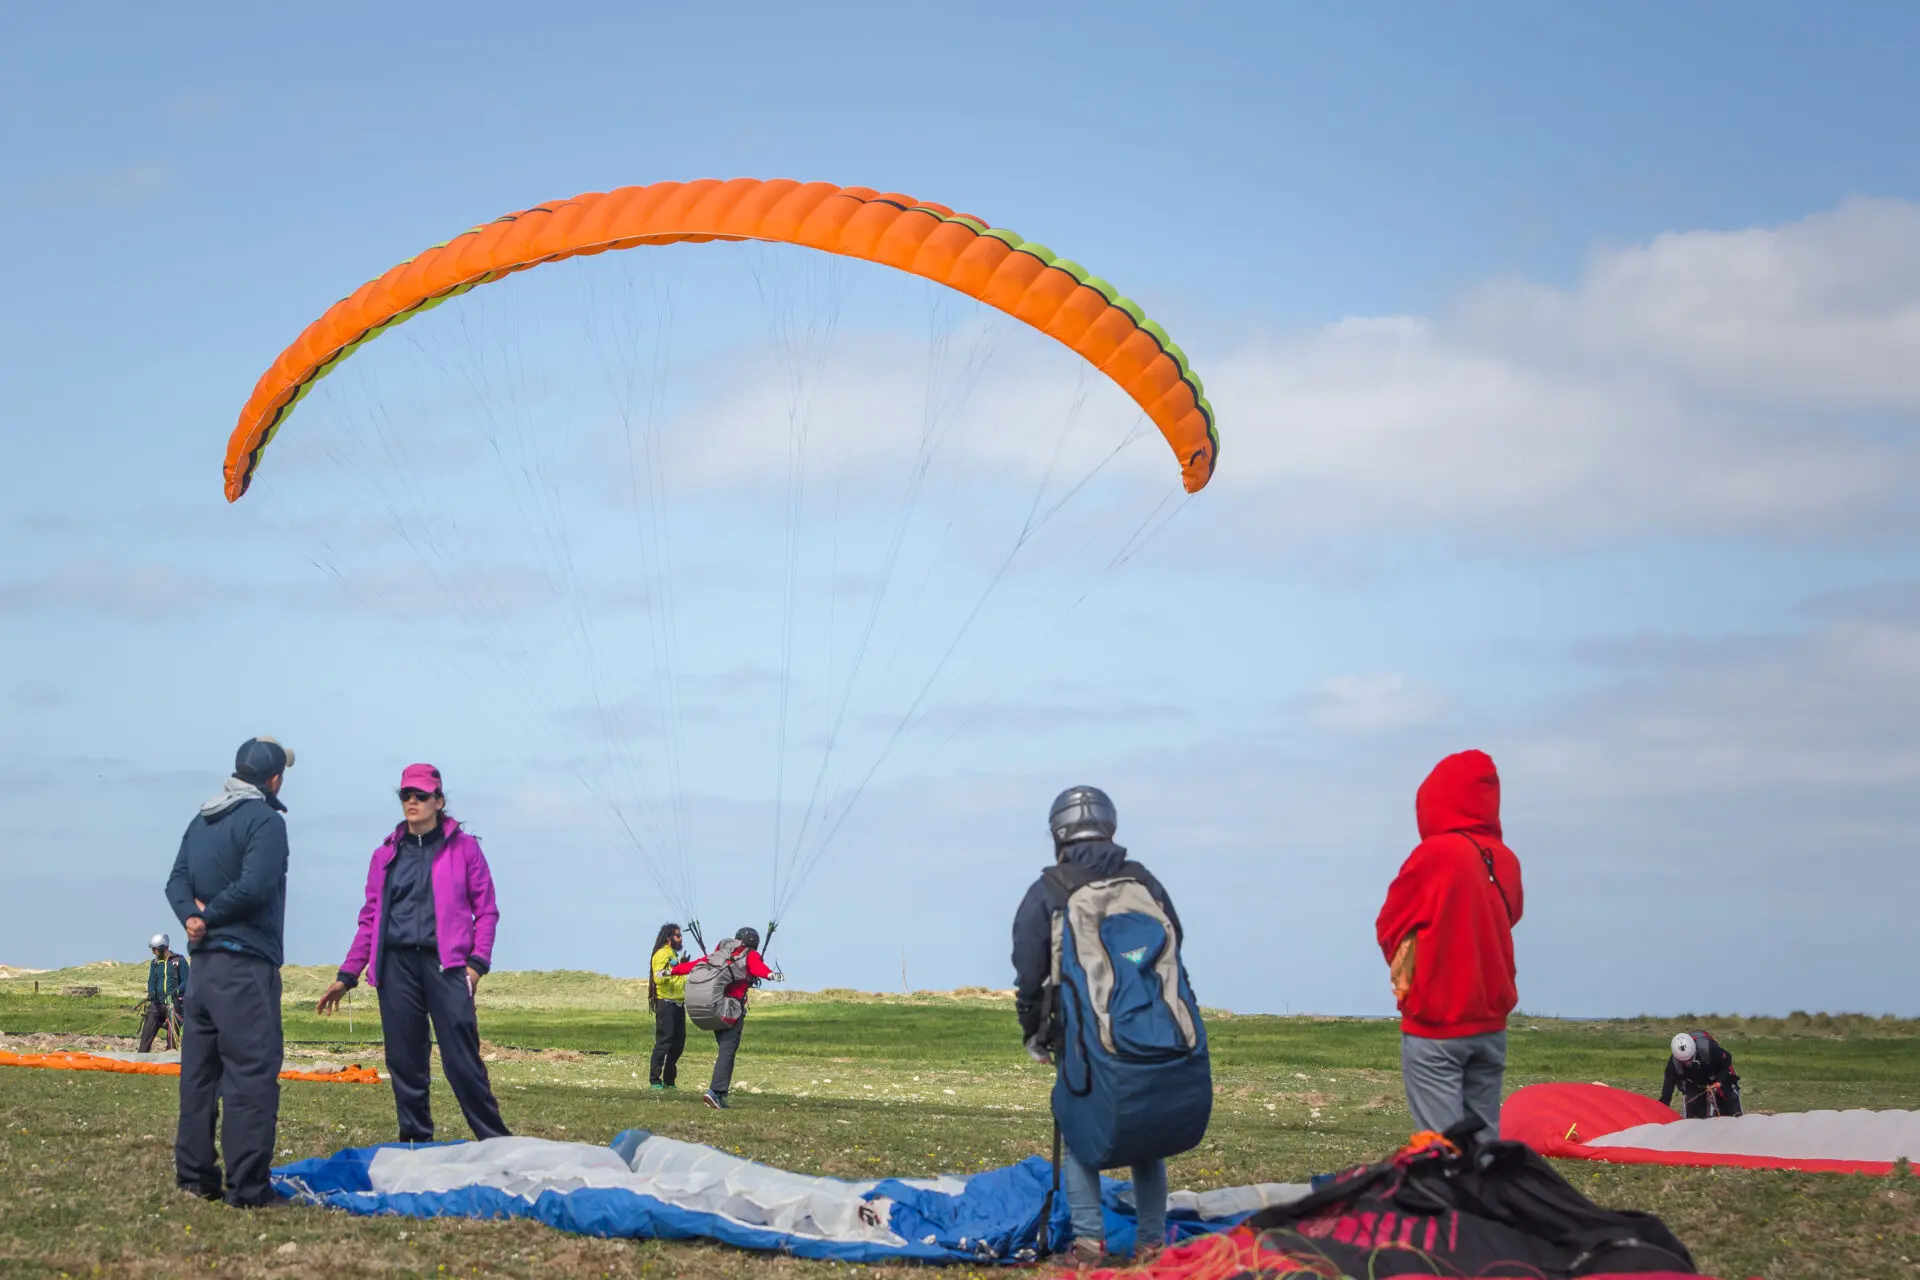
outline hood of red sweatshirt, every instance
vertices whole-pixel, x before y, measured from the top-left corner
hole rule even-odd
[[[1482,751],[1470,750],[1448,756],[1439,762],[1420,786],[1416,798],[1416,815],[1420,837],[1424,840],[1450,832],[1463,831],[1500,840],[1502,836],[1500,820],[1500,783],[1493,759]]]

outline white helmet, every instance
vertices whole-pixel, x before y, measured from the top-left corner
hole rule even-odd
[[[169,948],[170,942],[168,935],[164,933],[156,933],[149,941],[149,950],[157,950]]]
[[[1674,1036],[1671,1042],[1671,1055],[1673,1060],[1683,1065],[1693,1062],[1697,1053],[1697,1045],[1694,1037],[1687,1033],[1679,1033]]]

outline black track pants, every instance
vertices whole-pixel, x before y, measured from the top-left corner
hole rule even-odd
[[[673,1086],[676,1082],[678,1062],[686,1045],[686,1017],[684,1005],[675,1001],[659,1000],[655,1012],[655,1038],[650,1062],[649,1083]]]
[[[429,1028],[440,1049],[442,1067],[471,1131],[478,1140],[508,1135],[480,1055],[476,1013],[463,968],[442,970],[437,954],[425,950],[395,948],[378,955],[378,998],[387,1064],[396,1105],[399,1137],[401,1141],[431,1141],[434,1130],[430,1106],[431,1066]]]

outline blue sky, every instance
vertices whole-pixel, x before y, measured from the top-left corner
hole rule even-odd
[[[506,910],[499,964],[634,972],[667,904],[649,870],[690,860],[706,920],[763,923],[771,896],[788,408],[762,290],[790,300],[818,365],[789,682],[790,774],[809,781],[899,504],[935,331],[994,360],[941,385],[968,392],[900,560],[876,650],[899,658],[854,705],[831,792],[885,757],[782,928],[783,962],[802,986],[1005,983],[1007,916],[1046,854],[1042,813],[1059,786],[1091,779],[1116,793],[1128,842],[1181,901],[1202,998],[1244,1010],[1388,1011],[1371,918],[1412,833],[1412,789],[1440,754],[1481,745],[1500,761],[1530,904],[1519,937],[1523,1005],[1556,1014],[1812,1008],[1912,1012],[1920,598],[1913,518],[1920,405],[1920,105],[1903,79],[1919,21],[1905,6],[1863,6],[1841,25],[1789,6],[1476,6],[1059,7],[994,18],[932,10],[735,6],[727,20],[618,7],[539,11],[484,5],[89,14],[17,10],[0,19],[0,227],[14,246],[0,338],[0,888],[19,904],[0,962],[43,966],[132,954],[166,915],[158,890],[181,825],[245,735],[272,731],[296,745],[291,959],[336,961],[400,765],[435,760],[496,862]],[[1207,380],[1224,438],[1219,478],[1076,609],[1075,542],[1110,554],[1166,494],[1172,466],[1139,441],[1018,562],[948,669],[938,661],[1059,455],[1076,476],[1132,428],[1127,403],[1040,341],[876,272],[826,273],[782,253],[629,254],[483,290],[369,347],[296,414],[253,496],[229,509],[217,481],[225,437],[258,372],[322,308],[395,261],[508,209],[610,185],[740,174],[856,182],[955,204],[1094,266],[1167,324]],[[659,423],[672,485],[677,680],[647,656],[660,607],[619,481],[633,456],[594,375],[598,341],[624,325],[671,336]],[[581,576],[559,595],[489,433],[513,404],[510,446],[548,451]],[[636,856],[581,780],[678,825]],[[945,678],[895,752],[881,750],[927,672]],[[422,447],[394,465],[368,460],[375,422]],[[396,550],[395,534],[445,534],[432,573]],[[660,730],[668,687],[692,721]]]

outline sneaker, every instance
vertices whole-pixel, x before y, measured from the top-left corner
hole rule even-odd
[[[183,1197],[191,1197],[199,1200],[216,1202],[222,1200],[222,1191],[217,1187],[210,1189],[196,1186],[181,1184],[176,1187],[176,1194]]]
[[[663,1091],[669,1086],[656,1082],[650,1084],[649,1087],[650,1091]]]
[[[704,1102],[710,1107],[716,1109],[729,1109],[724,1095],[717,1094],[709,1088],[703,1095]]]
[[[1132,1261],[1132,1266],[1137,1269],[1151,1266],[1166,1252],[1166,1245],[1143,1245],[1136,1248]]]
[[[1076,1271],[1085,1271],[1099,1268],[1106,1259],[1106,1249],[1103,1241],[1076,1238],[1071,1244],[1066,1252],[1067,1261]]]

